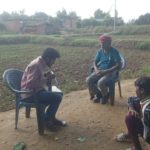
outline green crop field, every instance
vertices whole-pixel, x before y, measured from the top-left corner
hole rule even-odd
[[[27,64],[33,59],[40,55],[45,48],[50,47],[56,48],[61,53],[61,57],[56,63],[53,67],[55,73],[59,82],[59,87],[66,93],[74,90],[78,90],[85,89],[86,87],[85,79],[89,72],[89,69],[92,63],[92,59],[93,59],[96,52],[99,44],[97,39],[98,35],[84,36],[85,35],[65,36],[32,36],[26,35],[28,36],[15,35],[11,36],[7,35],[8,36],[1,36],[0,39],[0,100],[0,111],[8,110],[14,107],[14,102],[12,96],[3,84],[2,77],[4,70],[10,68],[18,68],[24,70]],[[113,45],[123,54],[127,61],[127,65],[126,69],[121,72],[121,78],[126,79],[135,78],[144,75],[150,75],[150,40],[148,35],[117,35],[119,34],[111,36],[113,37]]]

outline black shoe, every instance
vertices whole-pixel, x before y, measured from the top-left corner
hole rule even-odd
[[[45,125],[45,128],[50,131],[53,132],[54,132],[58,131],[58,127],[56,125],[55,126],[53,122],[49,121],[47,121]]]
[[[109,94],[105,95],[107,96],[102,97],[101,105],[102,104],[107,104],[108,102]]]
[[[101,104],[107,104],[108,100],[107,100],[103,98],[102,99]]]
[[[96,96],[93,98],[93,103],[100,103],[100,98]]]
[[[59,120],[55,118],[53,121],[52,119],[52,121],[55,126],[66,127],[67,125],[66,121]]]
[[[93,100],[94,96],[95,95],[91,95],[90,98],[90,100]]]

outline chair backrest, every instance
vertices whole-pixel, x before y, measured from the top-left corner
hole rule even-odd
[[[147,101],[145,105],[144,105],[142,109],[143,119],[144,123],[148,126],[150,126],[150,98],[149,101]]]
[[[120,52],[121,62],[121,66],[120,70],[121,70],[125,69],[126,65],[126,60],[122,54]]]
[[[10,68],[12,69],[9,69],[5,70],[3,76],[3,80],[6,85],[11,91],[16,92],[18,90],[20,90],[21,86],[21,80],[23,73],[24,72],[18,69]]]
[[[126,65],[126,60],[122,54],[120,52],[119,54],[121,58],[121,65],[120,69],[116,72],[116,77],[115,81],[119,81],[120,79],[120,77],[119,72],[124,69],[125,69]]]

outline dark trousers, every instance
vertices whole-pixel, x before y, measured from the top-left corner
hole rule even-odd
[[[132,140],[135,147],[135,150],[142,150],[139,140],[138,134],[139,135],[143,136],[143,131],[144,129],[143,124],[140,118],[135,117],[129,114],[125,117],[125,121],[128,131],[128,133]]]
[[[101,75],[96,75],[94,71],[93,73],[92,73],[88,76],[86,80],[88,87],[91,98],[92,96],[100,93],[101,96],[101,93],[103,97],[107,95],[108,93],[108,85],[113,84],[115,82],[116,76],[116,72],[115,72],[105,75],[99,76]]]
[[[45,105],[45,119],[48,120],[55,118],[56,113],[61,102],[63,95],[63,93],[59,92],[53,92],[42,90],[36,93],[36,97],[39,103]],[[34,97],[32,96],[30,97],[23,100],[23,101],[27,102],[31,102],[32,104]]]
[[[100,78],[100,76],[98,76],[94,73],[96,72],[94,72],[88,76],[86,80],[88,87],[90,96],[93,97],[95,95],[101,95],[101,93],[97,86],[97,83]]]

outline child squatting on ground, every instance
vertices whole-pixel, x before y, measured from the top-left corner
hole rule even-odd
[[[139,136],[143,137],[145,141],[147,141],[150,145],[150,77],[139,77],[135,82],[136,93],[137,97],[129,97],[128,100],[128,112],[125,118],[126,128],[127,126],[128,132],[129,133],[122,133],[116,136],[116,140],[119,142],[129,142],[129,141],[133,142],[134,148],[135,149],[130,148],[127,150],[142,150],[142,148],[139,140]]]

